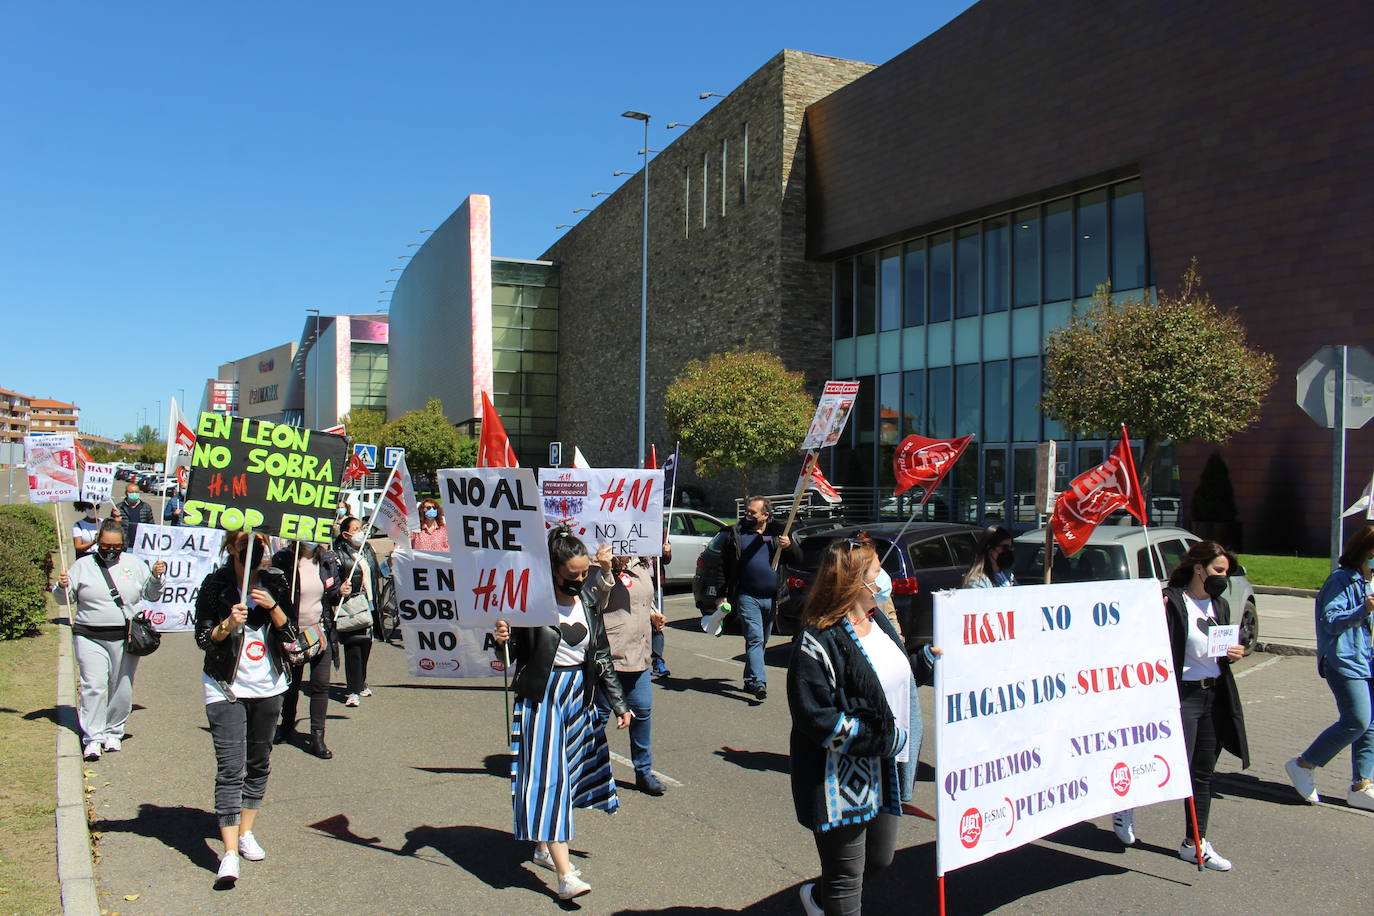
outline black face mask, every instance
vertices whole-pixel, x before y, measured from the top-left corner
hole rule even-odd
[[[101,563],[107,566],[116,564],[122,551],[122,547],[105,547],[101,546],[96,549],[96,554]]]
[[[575,597],[581,594],[583,587],[583,582],[580,580],[574,580],[568,579],[558,584],[559,591],[568,596]]]
[[[1213,575],[1209,575],[1204,578],[1203,586],[1204,590],[1211,598],[1215,599],[1220,598],[1225,591],[1229,581],[1227,576]]]
[[[1004,571],[1010,569],[1014,564],[1014,554],[1009,551],[1004,551],[997,559],[997,565],[1000,570]]]

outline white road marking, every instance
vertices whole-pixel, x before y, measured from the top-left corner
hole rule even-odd
[[[1275,656],[1265,661],[1236,674],[1235,675],[1236,680],[1240,678],[1275,664],[1283,660],[1284,656]]]
[[[718,662],[723,664],[727,664],[733,666],[737,666],[741,663],[738,660],[724,659],[699,653],[692,653],[697,657]]]
[[[682,787],[684,784],[656,770],[650,772],[666,785],[674,787]],[[615,752],[610,752],[610,757],[614,762],[633,769],[633,764],[631,760]]]

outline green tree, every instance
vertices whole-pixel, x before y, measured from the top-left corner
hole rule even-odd
[[[108,463],[114,460],[114,454],[102,446],[94,446],[88,449],[92,459],[95,463]]]
[[[381,433],[381,444],[385,447],[400,447],[406,449],[406,464],[412,475],[423,473],[432,475],[438,468],[459,466],[460,438],[458,432],[446,417],[440,399],[430,398],[424,410],[412,410],[385,425]]]
[[[341,418],[339,422],[345,425],[347,434],[354,443],[381,445],[386,418],[384,412],[370,409],[355,409]]]
[[[816,403],[805,391],[803,373],[789,371],[778,357],[768,352],[740,349],[714,355],[705,361],[693,360],[667,390],[665,401],[666,418],[671,432],[694,462],[696,472],[708,478],[730,469],[738,472],[742,494],[748,495],[748,471],[796,458]]]
[[[146,443],[136,454],[133,460],[140,463],[150,463],[154,464],[164,462],[166,457],[166,442],[153,440]]]
[[[157,432],[151,426],[144,424],[132,433],[124,433],[120,440],[126,443],[144,445],[157,440]]]
[[[1140,469],[1142,490],[1149,491],[1151,470],[1163,442],[1199,439],[1220,443],[1257,421],[1264,399],[1275,380],[1274,357],[1247,346],[1244,326],[1234,311],[1220,309],[1204,291],[1195,260],[1184,274],[1178,294],[1161,291],[1156,304],[1145,296],[1123,303],[1113,302],[1108,286],[1099,287],[1091,305],[1051,334],[1045,350],[1045,387],[1042,409],[1073,431],[1115,430],[1124,422],[1131,436],[1143,438],[1144,448]]]

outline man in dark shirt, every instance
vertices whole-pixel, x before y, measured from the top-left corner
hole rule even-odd
[[[124,530],[124,543],[129,550],[133,548],[137,526],[142,523],[152,524],[154,520],[151,506],[142,499],[141,489],[137,483],[129,482],[126,486],[125,499],[113,507],[112,519],[121,523]]]
[[[781,561],[797,564],[801,561],[800,549],[789,536],[783,534],[783,524],[772,519],[771,503],[764,497],[753,497],[748,500],[746,516],[737,525],[718,534],[706,550],[717,552],[724,588],[716,597],[716,607],[729,598],[739,618],[745,641],[744,690],[762,702],[767,697],[767,676],[764,660],[764,649],[772,631],[779,578],[773,564],[774,553],[782,552]]]

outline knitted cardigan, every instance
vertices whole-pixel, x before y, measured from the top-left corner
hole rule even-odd
[[[824,832],[840,826],[867,822],[881,813],[901,815],[900,793],[896,757],[907,742],[907,730],[896,723],[877,676],[850,621],[846,618],[822,631],[808,625],[795,642],[787,680],[788,700],[793,722],[790,738],[792,795],[798,822],[816,832]],[[930,683],[933,656],[926,649],[910,658],[916,683]],[[899,636],[884,614],[874,614],[871,621],[906,652]]]

